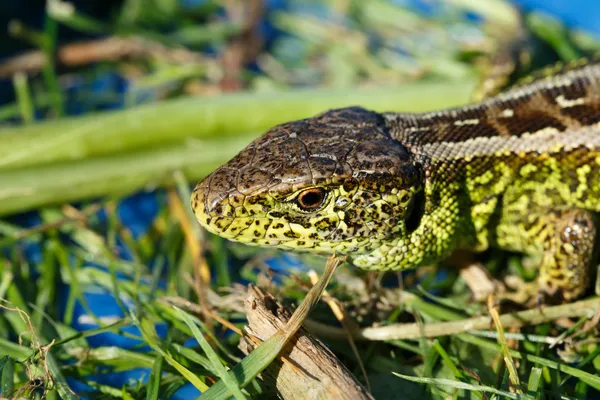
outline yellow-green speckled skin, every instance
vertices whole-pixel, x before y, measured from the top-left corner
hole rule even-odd
[[[363,268],[382,270],[412,268],[442,260],[456,249],[483,251],[491,246],[527,254],[540,260],[539,284],[543,290],[569,300],[582,296],[590,280],[589,271],[596,241],[596,213],[600,206],[600,64],[585,63],[550,77],[540,79],[474,105],[436,112],[417,114],[377,113],[356,107],[333,110],[314,117],[276,126],[198,184],[192,196],[192,206],[199,221],[209,231],[229,239],[251,244],[325,253],[349,254],[352,264]]]

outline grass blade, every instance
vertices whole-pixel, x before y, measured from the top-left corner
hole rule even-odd
[[[300,305],[293,314],[284,329],[276,333],[256,348],[236,366],[232,370],[229,374],[237,380],[239,387],[244,387],[273,361],[288,341],[295,333],[299,328],[311,309],[318,301],[331,277],[337,268],[344,260],[333,256],[327,262],[324,273],[317,283],[310,290]],[[202,400],[226,399],[230,397],[227,388],[222,380],[220,380],[201,396]]]
[[[536,367],[532,367],[530,373],[527,387],[528,395],[533,396],[536,394],[541,387],[542,383],[542,372],[543,372],[542,368]]]
[[[162,369],[164,359],[162,356],[158,356],[155,361],[148,382],[146,396],[146,400],[159,400],[159,393],[161,377]]]
[[[507,398],[516,400],[527,399],[533,400],[534,398],[529,396],[500,390],[489,386],[469,384],[464,382],[445,379],[437,379],[433,378],[417,377],[399,374],[400,373],[393,372],[393,374],[401,378],[414,382],[430,384],[438,386],[445,386],[461,390],[465,390],[477,392],[485,392],[495,394]]]
[[[152,349],[160,355],[174,368],[202,393],[208,390],[208,386],[203,382],[194,374],[174,359],[172,356],[162,349],[159,339],[151,322],[147,320],[140,321],[132,315],[133,318],[137,324],[144,339]]]
[[[0,361],[0,374],[1,378],[0,385],[0,394],[4,393],[4,394],[13,392],[14,386],[14,362],[9,356],[4,356]]]
[[[176,311],[184,322],[185,322],[211,362],[217,374],[226,386],[229,391],[238,399],[246,399],[236,381],[233,377],[230,376],[227,370],[223,365],[218,355],[210,345],[188,314],[182,310],[176,307],[174,307]]]

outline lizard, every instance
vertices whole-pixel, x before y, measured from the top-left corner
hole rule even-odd
[[[532,80],[485,99],[464,106],[422,113],[375,112],[356,106],[329,110],[313,117],[284,123],[273,127],[196,185],[191,197],[191,206],[201,226],[223,238],[248,244],[327,254],[344,254],[357,267],[372,270],[404,270],[443,261],[458,249],[480,252],[492,247],[523,254],[536,261],[539,271],[536,286],[541,293],[568,301],[581,297],[589,286],[597,234],[596,214],[600,209],[600,61],[585,61],[548,76]]]

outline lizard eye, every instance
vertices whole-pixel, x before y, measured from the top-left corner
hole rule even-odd
[[[326,197],[326,191],[321,188],[311,188],[301,192],[298,196],[296,200],[298,206],[303,210],[308,211],[312,211],[318,209],[323,203]]]

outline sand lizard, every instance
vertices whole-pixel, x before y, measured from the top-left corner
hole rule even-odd
[[[480,251],[496,247],[537,257],[539,265],[539,286],[546,292],[571,300],[582,295],[590,281],[590,270],[596,238],[596,213],[600,208],[600,63],[587,62],[547,77],[538,79],[472,105],[435,112],[419,113],[378,113],[358,107],[331,110],[314,117],[278,125],[250,144],[233,159],[219,168],[196,186],[191,201],[197,220],[209,231],[228,239],[251,244],[324,253],[348,254],[352,263],[358,267],[377,270],[396,270],[416,267],[442,260],[457,249]]]

